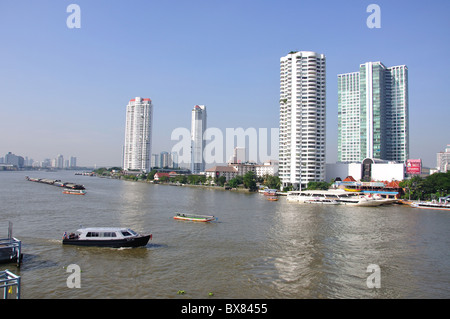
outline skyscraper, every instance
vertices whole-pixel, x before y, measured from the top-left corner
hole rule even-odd
[[[140,170],[144,172],[149,172],[151,165],[151,148],[152,114],[153,108],[151,100],[147,98],[136,97],[135,99],[131,99],[127,105],[126,118],[124,157],[123,165],[125,170]]]
[[[360,65],[360,71],[356,72],[338,75],[338,162],[360,162],[365,158],[373,158],[403,162],[407,160],[409,155],[408,77],[408,68],[404,65],[387,68],[380,62],[368,62]]]
[[[204,133],[206,129],[206,107],[203,105],[195,105],[192,111],[191,132],[191,173],[196,174],[205,171],[205,162],[204,158],[203,153],[205,146]]]
[[[325,127],[326,113],[326,78],[325,55],[308,51],[292,52],[280,59],[280,108],[279,153],[279,175],[283,187],[292,185],[294,189],[306,187],[310,181],[323,181],[325,177],[325,143],[326,131]]]

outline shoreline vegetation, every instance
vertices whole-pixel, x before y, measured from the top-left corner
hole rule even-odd
[[[257,177],[254,172],[250,171],[243,176],[237,176],[229,181],[223,176],[216,178],[206,177],[205,175],[187,174],[178,174],[176,170],[170,171],[176,173],[169,176],[165,175],[157,178],[154,177],[159,170],[153,170],[147,174],[145,173],[129,171],[125,172],[120,167],[114,167],[110,168],[100,168],[93,171],[94,174],[99,177],[117,179],[129,181],[176,186],[201,187],[208,189],[225,190],[249,193],[258,192],[261,186],[279,190],[280,186],[280,180],[278,176],[267,175],[263,177]]]
[[[258,192],[259,189],[264,188],[275,189],[279,191],[281,183],[278,176],[267,175],[263,177],[257,177],[254,172],[250,171],[243,176],[238,176],[226,182],[226,177],[212,178],[204,175],[186,174],[178,174],[176,170],[165,170],[173,173],[160,177],[155,181],[155,174],[160,171],[155,169],[147,174],[136,171],[137,172],[130,171],[124,172],[121,167],[114,167],[110,168],[100,168],[93,171],[96,176],[132,181],[177,186],[201,187],[211,189],[236,191],[241,192]],[[408,179],[403,180],[399,185],[403,190],[402,199],[415,200],[433,200],[450,194],[450,172],[445,173],[435,173],[426,177],[414,176]],[[332,187],[334,180],[329,183],[325,182],[311,182],[308,186],[307,190],[326,190]],[[292,189],[286,188],[282,192],[286,192]]]

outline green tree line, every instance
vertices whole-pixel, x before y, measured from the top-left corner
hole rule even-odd
[[[423,178],[419,176],[415,176],[410,179],[400,182],[399,186],[404,189],[404,193],[403,197],[408,199],[415,200],[430,200],[436,198],[442,197],[450,194],[450,172],[445,173],[436,173],[431,175]]]

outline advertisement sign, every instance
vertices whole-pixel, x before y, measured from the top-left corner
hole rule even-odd
[[[422,164],[421,159],[408,159],[406,165],[406,174],[421,174],[421,170]]]

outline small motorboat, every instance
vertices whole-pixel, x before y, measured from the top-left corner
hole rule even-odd
[[[181,213],[177,213],[173,218],[177,220],[190,221],[201,222],[205,222],[214,221],[218,219],[214,216],[203,215],[189,214]]]
[[[73,233],[68,234],[65,232],[63,236],[62,244],[69,245],[92,246],[118,248],[125,247],[136,247],[145,246],[152,237],[152,234],[139,234],[128,228],[102,227],[93,227],[89,228],[82,228]]]

